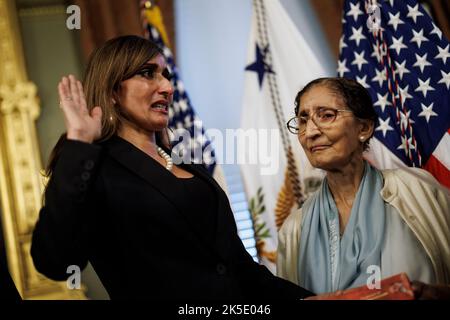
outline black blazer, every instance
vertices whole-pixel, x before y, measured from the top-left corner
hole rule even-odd
[[[130,143],[118,137],[113,137],[104,143],[96,145],[66,140],[45,194],[45,202],[33,233],[31,252],[36,269],[53,280],[64,280],[71,275],[66,272],[69,265],[78,265],[81,269],[90,261],[111,298],[198,299],[229,299],[270,297],[279,299],[304,297],[311,293],[289,282],[273,276],[266,268],[255,263],[244,247],[238,236],[235,222],[226,194],[200,165],[181,165],[186,170],[210,183],[217,195],[218,203],[216,213],[217,228],[214,242],[206,241],[190,216],[181,206],[173,191],[177,184],[170,183],[174,176],[157,162]]]

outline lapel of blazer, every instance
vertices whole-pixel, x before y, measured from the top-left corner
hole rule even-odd
[[[116,160],[129,170],[143,179],[161,193],[161,195],[171,202],[178,211],[182,211],[180,207],[180,202],[177,196],[178,192],[174,192],[176,187],[168,182],[169,175],[171,173],[158,167],[162,165],[129,142],[117,136],[114,136],[108,140],[107,145],[108,153]]]
[[[198,168],[198,166],[190,165],[189,170],[197,176],[203,179],[213,187],[213,189],[217,196],[216,223],[216,229],[214,246],[222,258],[226,261],[228,260],[230,252],[229,247],[233,240],[233,233],[237,233],[236,225],[232,211],[230,207],[228,198],[223,190],[210,174],[206,170]]]
[[[185,221],[203,243],[214,253],[219,253],[222,258],[221,252],[226,252],[224,247],[228,241],[221,241],[218,235],[220,230],[225,228],[223,218],[227,214],[223,212],[223,197],[217,188],[220,188],[214,180],[207,174],[198,169],[193,165],[182,164],[181,166],[195,175],[205,180],[209,183],[213,185],[213,188],[217,195],[217,228],[215,245],[203,238],[203,233],[192,219],[188,212],[181,207],[184,201],[180,201],[180,196],[185,195],[180,184],[169,182],[174,178],[172,173],[165,170],[161,170],[159,163],[129,142],[119,137],[115,136],[108,140],[107,145],[109,154],[120,163],[135,174],[142,178],[160,192],[161,196],[165,197],[168,201],[172,203],[180,217]],[[223,230],[221,233],[223,238]]]

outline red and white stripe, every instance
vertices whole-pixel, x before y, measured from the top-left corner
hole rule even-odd
[[[442,138],[435,150],[426,163],[422,168],[428,171],[444,186],[450,189],[450,128]],[[403,168],[407,167],[405,163],[393,153],[380,141],[374,137],[370,142],[370,149],[364,156],[366,160],[379,169],[386,169]]]

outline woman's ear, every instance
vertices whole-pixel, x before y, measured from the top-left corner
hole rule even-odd
[[[116,91],[113,91],[111,100],[113,104],[114,105],[118,104],[119,98],[118,100],[118,95]]]
[[[360,119],[360,125],[361,123],[360,129],[359,136],[362,141],[365,141],[369,139],[369,137],[371,137],[374,131],[374,121],[373,121],[369,119]]]

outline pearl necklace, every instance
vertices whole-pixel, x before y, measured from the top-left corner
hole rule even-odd
[[[158,147],[157,150],[158,154],[166,161],[166,166],[165,168],[169,171],[171,171],[173,167],[173,160],[172,160],[170,155],[165,152],[161,147]]]

